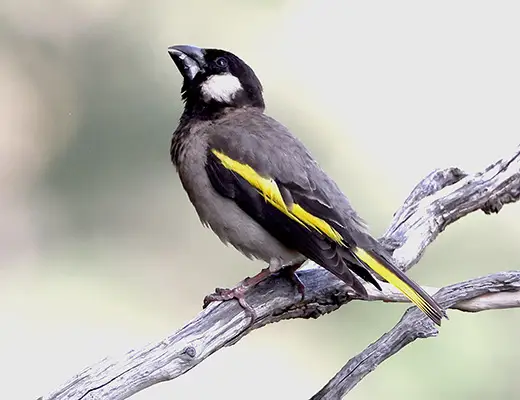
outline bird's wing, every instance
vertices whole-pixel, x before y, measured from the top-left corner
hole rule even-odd
[[[349,270],[378,287],[378,283],[364,267],[369,267],[399,289],[436,322],[440,322],[443,312],[436,302],[416,284],[392,264],[391,258],[386,256],[377,241],[367,233],[363,224],[333,180],[324,173],[302,144],[281,125],[263,115],[254,115],[243,123],[226,123],[214,126],[209,135],[206,171],[213,186],[219,194],[233,200],[238,206],[272,235],[289,248],[294,249],[333,273],[362,295],[366,295],[366,291]]]

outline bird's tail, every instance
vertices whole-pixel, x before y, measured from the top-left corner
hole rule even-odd
[[[390,257],[384,257],[383,252],[372,249],[364,249],[360,247],[353,248],[354,256],[371,270],[378,274],[388,282],[398,289],[436,324],[440,326],[442,318],[447,317],[441,306],[427,293],[416,283],[403,272],[394,265]],[[376,248],[380,246],[378,243]]]

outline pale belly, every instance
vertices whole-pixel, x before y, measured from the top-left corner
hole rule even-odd
[[[215,191],[205,172],[205,166],[203,162],[203,157],[197,157],[201,152],[205,152],[205,143],[201,138],[191,137],[184,147],[182,156],[184,160],[179,163],[178,170],[182,184],[195,208],[198,215],[203,224],[210,227],[224,243],[232,245],[249,258],[257,258],[269,263],[271,269],[276,270],[284,266],[303,262],[306,258],[299,253],[288,248],[268,233],[265,229],[252,219],[231,200],[223,197]],[[181,162],[185,160],[190,160],[190,162]]]

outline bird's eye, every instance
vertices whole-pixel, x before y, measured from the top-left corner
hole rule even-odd
[[[216,59],[215,62],[216,65],[221,68],[224,68],[228,66],[228,62],[226,58],[222,57],[220,57]]]

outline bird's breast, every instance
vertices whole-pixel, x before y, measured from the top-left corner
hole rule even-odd
[[[181,182],[202,223],[211,228],[224,243],[228,243],[232,245],[248,257],[261,259],[268,262],[274,258],[280,259],[283,264],[287,263],[301,256],[287,248],[272,236],[261,226],[248,215],[232,200],[221,196],[213,187],[206,172],[206,164],[208,148],[208,143],[204,134],[190,134],[183,137],[182,142],[177,144],[178,151],[176,164]]]

